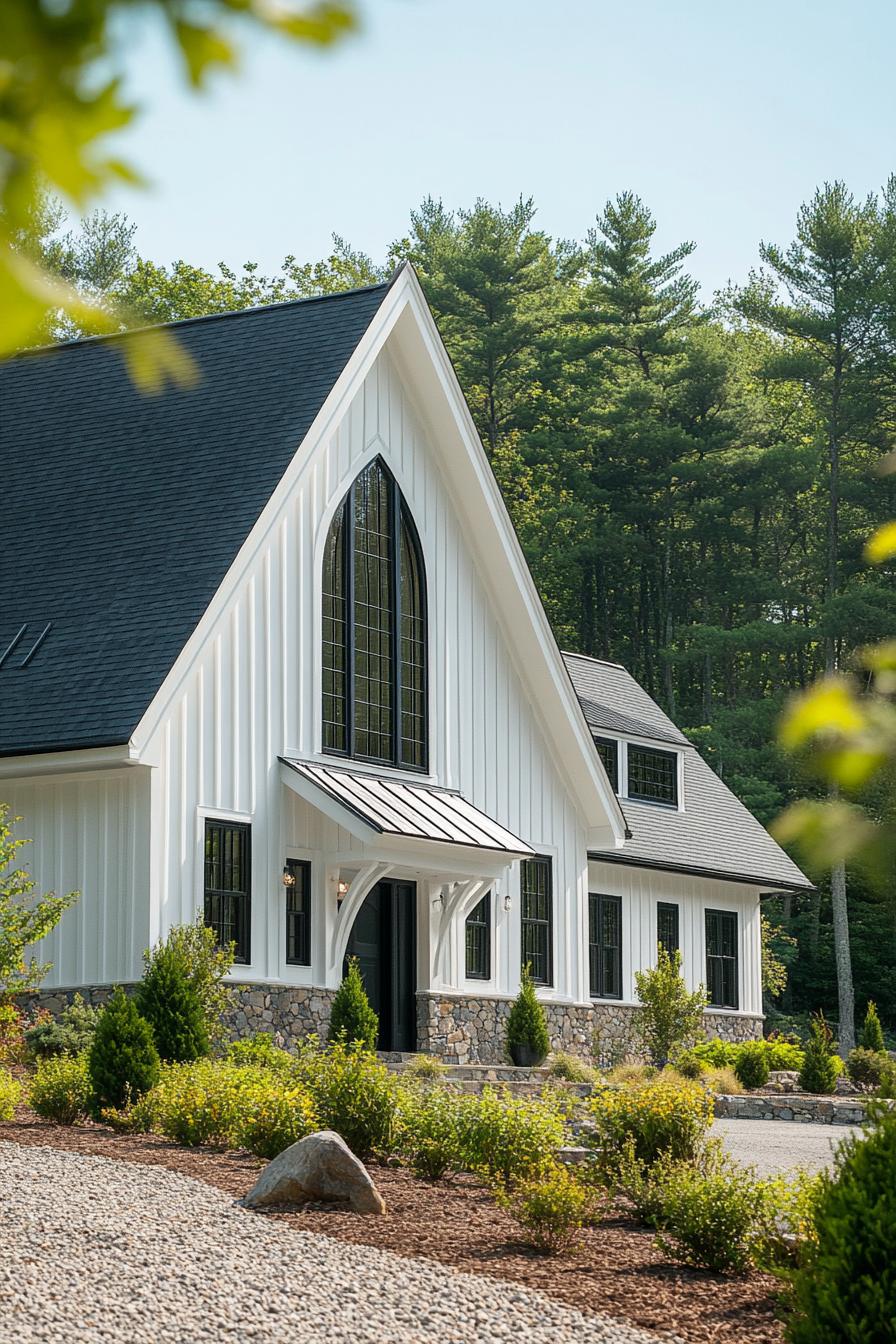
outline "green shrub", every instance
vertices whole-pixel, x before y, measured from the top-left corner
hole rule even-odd
[[[849,1055],[846,1061],[846,1069],[850,1078],[855,1084],[878,1088],[894,1066],[887,1052],[880,1052],[858,1046]]]
[[[757,1179],[754,1172],[715,1151],[710,1159],[699,1165],[686,1162],[670,1163],[661,1172],[657,1200],[659,1208],[655,1223],[659,1230],[657,1244],[664,1254],[690,1265],[715,1271],[743,1273],[750,1267],[761,1239],[771,1200],[771,1187]]]
[[[593,1085],[600,1079],[597,1071],[575,1056],[564,1052],[555,1052],[548,1061],[549,1072],[552,1077],[575,1083],[589,1084]]]
[[[874,1001],[868,1000],[866,1012],[859,1039],[859,1046],[865,1050],[880,1053],[885,1052],[885,1042],[882,1028]]]
[[[62,1125],[73,1125],[89,1113],[91,1106],[91,1086],[87,1053],[78,1055],[62,1054],[48,1057],[39,1061],[29,1087],[29,1102],[33,1110],[41,1117]]]
[[[109,1003],[101,1012],[88,1057],[93,1105],[97,1114],[104,1107],[121,1107],[129,1101],[135,1100],[153,1087],[159,1078],[159,1060],[150,1026],[139,1014],[133,1001],[118,987]]]
[[[72,1001],[63,1011],[57,1020],[49,1016],[25,1030],[24,1037],[29,1057],[38,1059],[65,1054],[78,1055],[88,1050],[92,1044],[101,1010],[86,1003],[80,994],[75,994]]]
[[[759,1041],[752,1041],[744,1044],[738,1055],[734,1069],[737,1078],[744,1088],[752,1089],[761,1087],[768,1081],[769,1071],[768,1055],[763,1042]]]
[[[151,1026],[160,1059],[165,1062],[176,1063],[190,1062],[209,1054],[210,1046],[202,1005],[196,990],[188,978],[183,961],[174,949],[163,943],[152,952],[136,996],[137,1010]]]
[[[356,1156],[363,1160],[375,1153],[386,1153],[391,1150],[397,1111],[397,1084],[385,1066],[364,1049],[338,1041],[324,1051],[308,1052],[296,1061],[296,1078],[308,1088],[312,1097],[320,1126],[338,1132]]]
[[[462,1165],[466,1170],[480,1174],[492,1184],[499,1182],[506,1186],[533,1177],[550,1165],[566,1138],[566,1124],[558,1100],[547,1094],[537,1099],[529,1100],[487,1087],[481,1095],[459,1098],[459,1131]]]
[[[405,1070],[405,1076],[413,1081],[437,1081],[444,1077],[447,1067],[444,1063],[433,1056],[425,1054],[416,1054],[407,1064]]]
[[[780,1070],[797,1071],[802,1067],[804,1054],[802,1049],[796,1043],[778,1038],[755,1042],[733,1043],[715,1039],[695,1045],[690,1053],[713,1067],[735,1067],[740,1056],[746,1047],[758,1044],[763,1048],[770,1070]]]
[[[26,1056],[25,1031],[25,1016],[13,1003],[0,1000],[0,1067],[9,1064],[19,1064],[24,1063]],[[40,1010],[40,1020],[53,1020],[45,1010]]]
[[[528,1052],[539,1062],[543,1061],[550,1049],[550,1041],[544,1009],[537,996],[529,965],[522,969],[519,991],[510,1008],[507,1026],[507,1045],[512,1057],[516,1050]]]
[[[602,1161],[611,1163],[619,1159],[631,1141],[636,1159],[649,1165],[665,1152],[677,1159],[694,1159],[713,1117],[713,1099],[702,1086],[684,1080],[677,1082],[665,1076],[654,1081],[624,1089],[602,1089],[591,1096],[588,1106],[593,1128],[588,1139],[597,1149]]]
[[[211,1141],[228,1145],[234,1142],[239,1118],[240,1088],[246,1084],[249,1072],[206,1059],[164,1066],[160,1080],[146,1100],[151,1127],[176,1142],[192,1148]]]
[[[822,1175],[814,1212],[814,1236],[806,1242],[791,1281],[791,1312],[786,1331],[791,1344],[865,1344],[893,1339],[896,1334],[896,1111],[878,1108],[861,1137],[850,1136],[836,1151],[834,1172]]]
[[[557,1253],[574,1247],[583,1226],[588,1217],[593,1199],[593,1194],[560,1163],[555,1163],[535,1177],[508,1190],[498,1187],[495,1199],[522,1227],[530,1244],[544,1252]]]
[[[688,991],[681,973],[681,953],[677,950],[671,954],[659,943],[656,967],[635,972],[636,993],[641,1005],[635,1016],[635,1030],[650,1060],[659,1067],[664,1067],[675,1051],[698,1035],[707,1001],[705,990]]]
[[[5,1122],[13,1119],[15,1107],[20,1102],[22,1091],[20,1083],[4,1068],[0,1067],[0,1122]]]
[[[312,1097],[306,1088],[300,1085],[285,1086],[271,1071],[263,1071],[247,1084],[241,1083],[238,1087],[234,1136],[237,1143],[263,1159],[272,1159],[285,1149],[317,1129],[317,1118]]]
[[[700,1057],[693,1048],[678,1053],[673,1060],[673,1066],[682,1076],[692,1081],[698,1080],[702,1075],[706,1073],[710,1066],[707,1061]]]
[[[228,1045],[225,1056],[226,1061],[236,1066],[262,1068],[278,1072],[288,1072],[294,1069],[297,1059],[287,1051],[277,1046],[273,1037],[267,1032],[257,1032],[250,1038],[233,1042]]]
[[[205,925],[202,915],[198,915],[193,923],[171,927],[165,939],[143,953],[144,975],[149,973],[157,957],[163,952],[174,960],[198,997],[202,1009],[207,1037],[213,1046],[220,1047],[226,1041],[227,1031],[226,1020],[232,1001],[230,988],[223,981],[234,964],[234,943],[222,948],[218,944],[214,930]]]
[[[353,957],[349,959],[347,971],[334,997],[329,1026],[329,1043],[355,1044],[371,1052],[376,1050],[379,1023],[377,1016],[369,1002],[364,987],[357,958]]]
[[[806,1045],[803,1064],[799,1076],[799,1086],[806,1092],[817,1094],[832,1093],[835,1089],[837,1077],[840,1071],[839,1062],[835,1062],[832,1034],[821,1012],[813,1017],[810,1037]]]
[[[426,1180],[437,1181],[459,1169],[462,1159],[460,1115],[461,1103],[456,1094],[442,1087],[423,1089],[403,1088],[400,1096],[398,1118],[398,1150],[416,1175]]]
[[[709,1066],[699,1079],[700,1083],[709,1091],[714,1094],[729,1095],[737,1095],[743,1091],[743,1086],[733,1068],[726,1066],[715,1067]]]

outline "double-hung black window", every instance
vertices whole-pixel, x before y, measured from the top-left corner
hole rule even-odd
[[[629,744],[627,750],[627,796],[632,799],[671,806],[678,806],[678,758],[676,753]]]
[[[520,870],[521,896],[521,962],[523,967],[529,966],[534,983],[542,985],[551,985],[553,980],[552,957],[552,910],[553,898],[552,859],[547,856],[539,856],[521,861]]]
[[[737,912],[707,910],[705,912],[706,954],[706,978],[709,1006],[713,1007],[735,1009],[739,1008],[738,921]]]
[[[310,966],[311,905],[311,864],[307,861],[287,858],[286,872],[293,882],[286,884],[286,963],[290,965]]]
[[[658,902],[657,907],[657,943],[664,948],[670,957],[680,949],[679,920],[679,905],[674,903]]]
[[[621,897],[589,892],[589,973],[590,993],[592,997],[611,999],[622,999],[622,910]]]
[[[489,891],[477,904],[467,917],[465,924],[465,973],[467,978],[487,980],[491,975],[491,894]]]
[[[614,791],[618,793],[619,785],[619,775],[618,764],[619,744],[616,740],[599,737],[595,737],[595,744]]]
[[[379,457],[360,472],[335,516],[325,545],[322,578],[322,719],[324,752],[418,770],[427,769],[427,698],[425,577],[422,552],[414,524],[397,483]]]
[[[209,820],[205,824],[204,849],[204,923],[214,931],[219,946],[224,947],[234,944],[234,961],[246,965],[250,960],[251,896],[251,840],[249,824]]]

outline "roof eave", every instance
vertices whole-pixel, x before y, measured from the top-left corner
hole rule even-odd
[[[801,883],[775,877],[747,874],[699,866],[657,861],[634,855],[627,855],[623,852],[589,851],[587,856],[590,861],[613,863],[659,871],[672,872],[756,887],[767,887],[771,889],[766,895],[779,891],[798,892],[814,892],[817,888],[807,878]]]

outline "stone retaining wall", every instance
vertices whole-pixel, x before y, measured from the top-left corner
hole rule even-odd
[[[717,1118],[764,1120],[784,1120],[802,1123],[842,1124],[863,1124],[865,1120],[865,1106],[858,1100],[800,1094],[772,1095],[754,1093],[745,1095],[718,1095],[715,1099],[715,1114]]]

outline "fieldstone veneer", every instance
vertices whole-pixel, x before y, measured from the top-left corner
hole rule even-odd
[[[418,1048],[452,1063],[499,1063],[505,1058],[507,1020],[513,999],[495,996],[470,997],[457,995],[422,993],[418,995]],[[630,1053],[636,1053],[633,1034],[634,1007],[606,1002],[584,1005],[544,1002],[552,1049],[596,1060],[603,1067],[611,1067]],[[705,1034],[733,1042],[762,1037],[763,1018],[758,1016],[705,1013]]]

